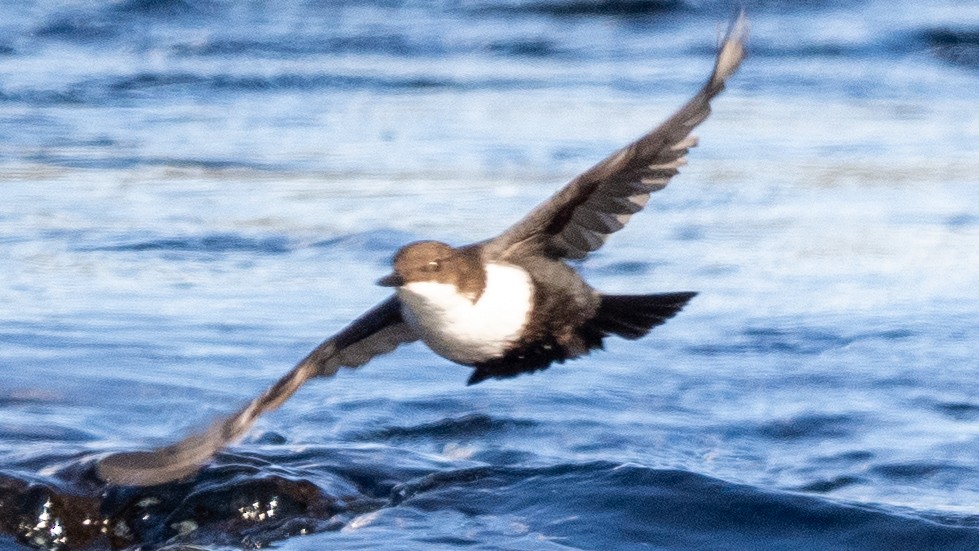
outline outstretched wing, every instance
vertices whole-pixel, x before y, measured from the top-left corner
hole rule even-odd
[[[176,443],[149,451],[124,452],[111,455],[101,460],[98,466],[98,475],[110,484],[140,486],[160,484],[178,479],[195,472],[218,451],[243,435],[262,413],[275,409],[288,399],[310,378],[332,376],[342,367],[358,367],[378,355],[392,351],[401,344],[417,340],[416,335],[402,319],[398,299],[392,296],[363,315],[334,336],[324,341],[276,383],[236,413],[214,423],[205,431],[191,435]]]
[[[742,12],[732,23],[720,47],[711,77],[696,95],[661,125],[580,175],[506,231],[485,244],[487,254],[501,259],[526,250],[558,258],[578,259],[601,246],[609,235],[621,229],[632,215],[643,209],[651,193],[665,187],[684,162],[689,148],[696,145],[696,138],[689,133],[710,114],[710,100],[723,90],[727,79],[736,71],[744,57],[748,23]]]

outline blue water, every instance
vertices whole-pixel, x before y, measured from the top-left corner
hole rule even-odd
[[[100,548],[457,549],[868,550],[979,549],[979,185],[979,5],[962,1],[745,1],[752,26],[750,57],[715,106],[682,173],[601,250],[580,266],[590,283],[607,292],[701,291],[684,312],[640,342],[609,341],[607,351],[533,375],[465,387],[468,372],[415,344],[330,380],[314,381],[192,480],[153,489],[107,488],[94,477],[94,463],[107,453],[164,444],[253,398],[324,338],[386,295],[374,282],[400,244],[425,237],[463,244],[497,233],[571,177],[663,119],[706,78],[718,33],[733,10],[728,3],[657,0],[547,0],[195,2],[138,0],[102,2],[3,2],[0,23],[0,549],[83,549]]]

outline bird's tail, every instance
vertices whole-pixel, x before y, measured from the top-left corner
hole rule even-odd
[[[590,321],[590,325],[604,334],[614,334],[630,340],[641,338],[650,332],[653,327],[663,324],[679,312],[697,293],[693,292],[678,292],[646,295],[602,295],[597,315]]]

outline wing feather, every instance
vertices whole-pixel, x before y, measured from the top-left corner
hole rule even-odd
[[[291,370],[263,393],[235,413],[214,423],[203,432],[192,434],[178,442],[149,451],[124,452],[113,454],[102,459],[97,468],[99,476],[110,484],[120,485],[145,486],[165,483],[193,474],[217,452],[244,434],[261,414],[277,408],[297,391],[305,382],[314,377],[327,377],[336,374],[341,367],[356,368],[378,355],[391,352],[401,344],[418,339],[402,318],[397,298],[392,296],[363,315],[337,334],[321,343]]]
[[[557,258],[578,259],[602,246],[610,234],[620,230],[634,214],[644,207],[651,193],[664,188],[685,162],[688,150],[697,145],[697,138],[689,133],[710,115],[710,100],[724,89],[725,82],[736,71],[745,55],[744,43],[747,37],[747,22],[743,12],[732,22],[719,49],[711,76],[697,94],[661,125],[624,148],[614,153],[573,180],[557,193],[499,236],[485,243],[485,250],[488,256],[503,258],[528,250]]]

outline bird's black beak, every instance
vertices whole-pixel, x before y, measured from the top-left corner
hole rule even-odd
[[[391,287],[398,287],[402,286],[405,282],[403,278],[396,273],[392,273],[388,275],[381,278],[376,282],[378,286]]]

